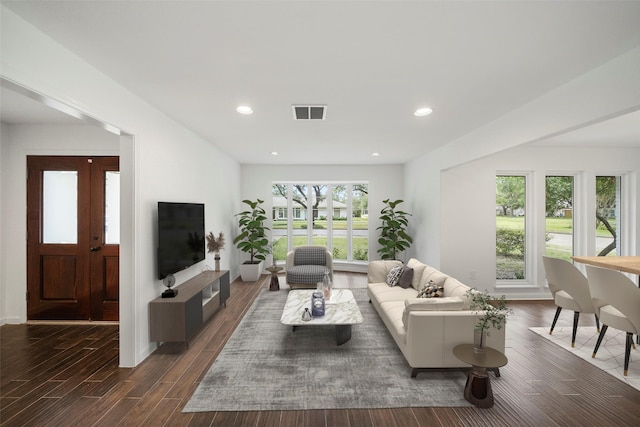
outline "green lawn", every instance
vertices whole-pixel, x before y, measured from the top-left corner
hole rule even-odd
[[[573,231],[573,223],[571,218],[546,218],[546,231],[552,233],[571,234]],[[496,216],[496,227],[498,228],[522,230],[524,227],[524,217],[512,217]],[[609,237],[611,236],[607,229],[600,225],[595,232],[598,237]],[[616,226],[616,222],[612,218],[611,225],[615,228]]]
[[[506,256],[497,255],[497,279],[516,279],[523,278],[525,269],[524,257]],[[557,218],[546,218],[546,233],[569,234],[573,234],[573,222],[571,218]],[[510,217],[496,216],[496,229],[524,230],[524,217]],[[571,248],[546,243],[545,250],[545,254],[552,257],[571,261]],[[611,237],[610,232],[600,225],[595,232],[598,237]],[[611,220],[611,226],[616,227],[615,220]]]
[[[368,260],[368,239],[365,237],[353,237],[353,252],[355,260],[366,261]],[[347,253],[347,241],[346,237],[333,237],[333,252],[334,259],[346,259]],[[275,241],[274,246],[274,254],[277,260],[285,260],[287,252],[287,240],[285,236],[280,239]],[[294,236],[293,241],[293,247],[307,245],[307,236]],[[326,246],[327,244],[327,238],[315,236],[313,239],[312,244]]]

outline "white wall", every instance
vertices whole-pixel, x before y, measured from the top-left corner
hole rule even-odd
[[[379,246],[377,242],[379,233],[376,229],[380,224],[379,219],[379,214],[384,205],[382,201],[388,198],[395,199],[403,199],[403,165],[379,165],[371,166],[341,165],[316,165],[285,166],[277,165],[242,165],[242,178],[241,199],[254,199],[259,198],[265,201],[264,207],[267,212],[271,211],[272,205],[271,186],[273,181],[298,182],[341,182],[368,181],[369,188],[369,259],[379,259],[377,252]],[[401,207],[406,208],[406,202]],[[239,205],[236,211],[240,211]]]
[[[0,122],[0,325],[6,323],[6,302],[7,300],[5,288],[2,284],[6,283],[6,267],[7,263],[4,255],[7,253],[9,247],[7,243],[6,235],[5,231],[6,227],[6,223],[4,214],[5,204],[5,191],[4,187],[7,182],[4,176],[8,166],[6,163],[3,147],[5,141],[9,141],[8,126],[7,126]]]
[[[3,78],[39,94],[47,96],[76,108],[101,122],[112,125],[128,134],[120,137],[119,148],[121,163],[121,220],[122,232],[120,276],[120,366],[136,366],[155,349],[155,344],[149,342],[148,302],[160,294],[163,289],[162,283],[155,278],[155,213],[157,201],[194,201],[206,203],[206,229],[231,235],[240,189],[240,167],[237,162],[206,141],[151,106],[2,6],[0,31],[2,52],[0,68]],[[0,285],[6,295],[15,292],[23,296],[25,289],[22,284],[10,283],[4,280]],[[5,317],[23,319],[24,301],[16,307],[7,305]],[[200,272],[204,262],[176,275],[177,283],[181,282]],[[222,268],[232,265],[233,259],[223,257]],[[10,202],[3,193],[3,208]],[[210,255],[206,262],[214,264]],[[238,275],[232,268],[232,278]]]

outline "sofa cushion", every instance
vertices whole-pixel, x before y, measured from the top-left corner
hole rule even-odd
[[[295,249],[294,256],[294,265],[317,265],[326,266],[327,263],[326,256],[327,249],[322,246],[308,246],[306,247],[299,247]]]
[[[400,277],[399,281],[397,285],[405,289],[411,286],[414,274],[414,272],[413,268],[406,266],[402,266],[402,273]]]
[[[392,301],[398,301],[402,302],[408,298],[416,298],[417,291],[411,287],[405,289],[398,286],[393,287],[389,287],[386,283],[382,282],[382,283],[368,283],[369,295],[370,297],[380,303]]]
[[[431,299],[420,298],[408,299],[404,301],[403,323],[406,329],[407,326],[409,311],[459,311],[463,309],[464,301],[458,297],[443,297],[441,298],[429,298]]]
[[[470,288],[469,286],[465,285],[456,279],[451,277],[449,277],[444,283],[444,297],[458,297],[464,301],[464,309],[469,311],[470,307],[471,299],[465,294]]]
[[[435,284],[431,279],[428,284],[422,289],[418,292],[417,297],[420,298],[438,298],[444,296],[444,287]]]
[[[420,280],[421,283],[418,289],[419,291],[431,281],[438,286],[441,287],[445,284],[444,283],[449,276],[430,266],[426,266],[423,272],[422,276]]]
[[[401,265],[394,267],[388,272],[386,280],[387,285],[392,286],[390,287],[396,286],[399,282],[403,271]]]
[[[412,257],[407,263],[407,267],[412,268],[414,272],[411,285],[415,290],[420,290],[421,286],[421,281],[423,273],[427,265],[419,261]]]
[[[399,261],[395,260],[377,260],[369,263],[368,268],[368,282],[371,283],[385,282],[388,272],[394,267],[403,264]]]
[[[286,273],[287,275],[287,283],[294,284],[299,284],[314,285],[322,281],[325,273],[330,273],[330,269],[328,267],[319,265],[296,265],[288,269]]]
[[[383,319],[394,339],[402,343],[406,343],[406,329],[403,322],[404,301],[389,301],[381,304],[381,308]]]

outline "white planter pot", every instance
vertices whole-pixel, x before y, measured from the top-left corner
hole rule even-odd
[[[240,275],[242,280],[247,282],[256,281],[260,278],[263,270],[264,262],[262,261],[258,264],[240,264]]]

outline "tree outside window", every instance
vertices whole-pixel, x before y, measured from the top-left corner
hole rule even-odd
[[[596,230],[595,234],[596,242],[596,252],[597,256],[617,255],[618,237],[618,230],[620,206],[619,200],[621,180],[619,176],[596,176]]]
[[[354,261],[368,261],[368,218],[361,212],[367,209],[368,183],[342,184],[328,184],[318,183],[306,184],[284,183],[272,183],[273,208],[275,213],[277,207],[291,208],[295,216],[291,219],[285,218],[274,223],[273,229],[274,243],[274,253],[278,259],[284,259],[288,251],[297,246],[308,245],[325,245],[332,251],[335,260]],[[287,229],[292,230],[291,240],[283,239]]]

